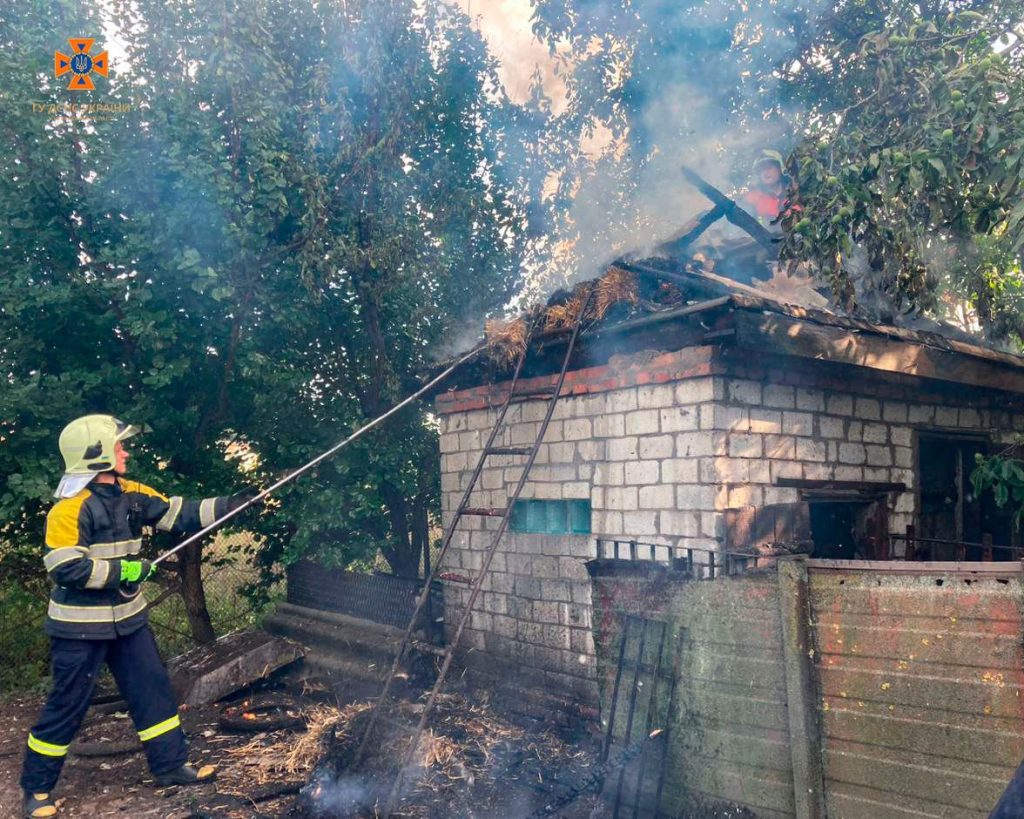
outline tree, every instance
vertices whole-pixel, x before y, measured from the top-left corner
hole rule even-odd
[[[730,6],[708,1],[682,4],[615,0],[597,5],[585,0],[539,0],[534,19],[535,31],[566,53],[571,105],[566,117],[579,132],[604,126],[613,135],[602,154],[573,166],[562,180],[588,208],[569,208],[564,231],[591,258],[587,244],[643,247],[666,232],[665,212],[702,206],[681,193],[678,164],[690,161],[724,185],[743,186],[754,150],[770,145],[793,153],[788,167],[797,184],[802,213],[783,224],[787,234],[783,259],[811,262],[832,285],[836,303],[879,320],[891,320],[901,311],[956,318],[997,338],[1020,340],[1022,279],[1019,259],[1024,213],[1020,200],[1022,100],[1020,2],[887,3],[756,3]]]
[[[817,52],[829,55],[792,82],[803,92],[826,85],[838,91],[827,105],[816,104],[805,117],[805,137],[794,152],[791,167],[798,181],[803,212],[794,219],[785,252],[790,258],[810,260],[831,279],[836,300],[848,308],[860,307],[876,318],[891,320],[893,311],[924,312],[943,317],[964,303],[971,306],[970,320],[995,339],[1022,339],[1020,249],[1024,239],[1024,207],[1019,202],[1024,146],[1019,127],[1024,121],[1024,82],[1014,27],[1020,23],[1020,4],[971,4],[971,10],[912,13],[901,7],[870,17]]]
[[[223,492],[276,469],[302,463],[408,393],[439,343],[506,301],[517,281],[526,241],[525,193],[533,183],[505,162],[534,136],[499,88],[484,45],[459,13],[448,6],[387,0],[342,4],[230,1],[203,5],[145,0],[110,4],[127,44],[130,70],[112,78],[108,93],[133,104],[133,115],[100,122],[5,121],[18,149],[40,152],[38,178],[5,174],[0,193],[11,272],[0,284],[2,352],[7,384],[0,405],[5,441],[0,468],[8,478],[1,536],[22,555],[38,550],[40,516],[58,470],[51,453],[61,424],[85,409],[107,410],[151,425],[133,470],[167,491],[195,496]],[[421,410],[410,410],[285,493],[275,513],[250,522],[269,538],[260,556],[266,568],[314,549],[343,565],[382,552],[395,572],[414,576],[438,500],[435,432]],[[194,635],[213,638],[200,577],[199,547],[184,552],[178,566]],[[47,57],[42,14],[10,20],[10,43],[38,29],[31,47],[42,75]],[[229,453],[256,455],[257,473],[243,473]]]

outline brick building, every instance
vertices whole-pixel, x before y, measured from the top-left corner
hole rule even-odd
[[[903,558],[910,549],[934,559],[1010,558],[1016,552],[971,545],[1018,546],[1010,515],[972,493],[969,478],[976,454],[996,450],[1024,431],[1024,358],[945,335],[871,324],[818,309],[795,307],[713,277],[676,274],[684,299],[674,307],[641,310],[597,324],[582,335],[553,418],[461,645],[467,665],[492,676],[596,706],[598,697],[590,582],[586,562],[597,558],[597,539],[634,540],[710,555],[728,550],[796,545],[816,557],[850,559]],[[508,373],[483,362],[463,371],[455,388],[435,398],[441,433],[442,500],[446,524],[458,502],[508,387]],[[446,607],[461,607],[497,520],[466,517],[457,529],[444,574]],[[521,471],[522,457],[490,456],[471,505],[502,507]],[[537,340],[521,387],[554,384],[565,337],[552,332]],[[539,399],[513,405],[503,446],[533,443],[546,403]]]

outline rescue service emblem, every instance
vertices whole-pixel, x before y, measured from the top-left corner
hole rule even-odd
[[[95,73],[102,76],[107,76],[109,67],[108,52],[104,51],[94,56],[89,53],[95,41],[95,38],[70,38],[68,42],[71,48],[72,54],[68,56],[57,50],[54,55],[55,76],[59,78],[68,72],[72,74],[67,90],[77,91],[94,90],[95,86],[91,75]]]

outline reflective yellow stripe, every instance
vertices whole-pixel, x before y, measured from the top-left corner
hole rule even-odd
[[[70,745],[58,745],[49,743],[42,741],[35,737],[30,733],[27,742],[29,748],[35,752],[45,756],[58,757],[66,756]]]
[[[108,581],[111,565],[108,561],[94,559],[90,575],[85,585],[85,589],[103,589]]]
[[[88,556],[93,558],[108,559],[125,557],[132,554],[138,554],[141,550],[141,538],[136,539],[106,543],[92,544],[88,549]]]
[[[62,622],[81,623],[109,623],[118,622],[129,618],[139,613],[145,609],[147,602],[141,594],[133,600],[127,603],[114,606],[74,606],[61,604],[51,600],[48,607],[48,616],[52,619]]]
[[[165,514],[156,524],[155,528],[162,531],[171,531],[182,508],[183,499],[178,496],[172,496],[169,501],[169,508]]]
[[[180,727],[180,718],[176,713],[174,716],[147,729],[139,731],[140,740],[144,742],[155,738],[176,728]]]
[[[82,547],[77,546],[73,547],[62,547],[56,548],[49,552],[44,558],[44,565],[47,571],[51,572],[60,565],[67,562],[80,559],[87,557],[87,550]]]
[[[201,501],[199,512],[199,516],[200,526],[204,528],[214,522],[216,518],[215,513],[215,498],[208,498]]]

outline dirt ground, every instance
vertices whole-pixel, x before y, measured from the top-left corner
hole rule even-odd
[[[69,756],[55,794],[62,817],[124,817],[259,819],[296,815],[297,785],[308,782],[323,751],[337,745],[349,718],[366,709],[365,695],[338,699],[336,695],[291,685],[285,690],[279,684],[274,691],[256,692],[253,700],[236,699],[233,715],[247,715],[247,702],[285,701],[282,712],[301,717],[310,730],[295,726],[271,732],[238,733],[222,726],[223,703],[181,713],[190,741],[192,763],[217,765],[217,782],[193,788],[155,788],[141,752],[107,756]],[[421,779],[403,806],[400,816],[443,817],[458,816],[525,817],[565,791],[569,782],[593,769],[595,746],[588,738],[577,743],[512,725],[483,705],[453,695],[430,737]],[[20,816],[21,796],[18,780],[25,738],[42,702],[37,698],[13,700],[0,705],[0,819]],[[90,712],[79,738],[98,746],[132,739],[131,721],[123,714],[105,715]],[[603,816],[594,797],[584,796],[557,814],[566,817]],[[301,740],[317,730],[317,720],[332,722],[319,743]],[[291,785],[291,793],[267,800],[258,798],[282,785]],[[353,816],[349,809],[338,807],[320,815]],[[495,755],[505,759],[501,765],[494,764]],[[405,706],[415,712],[415,702]]]

